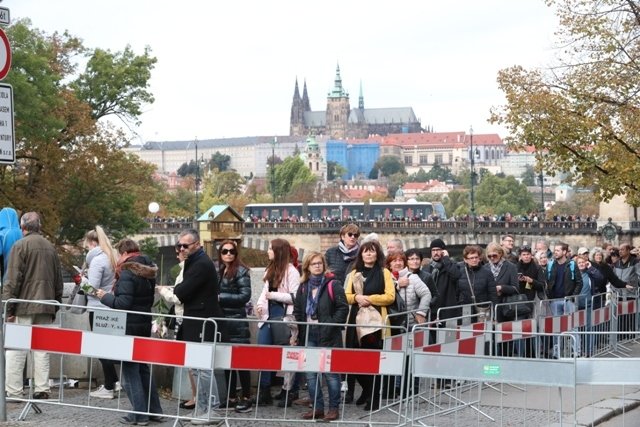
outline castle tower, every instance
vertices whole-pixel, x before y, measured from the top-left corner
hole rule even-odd
[[[305,153],[300,157],[302,157],[306,165],[310,170],[318,179],[321,183],[326,181],[327,166],[321,154],[320,148],[314,136],[310,135],[306,141]]]
[[[307,90],[306,79],[305,79],[303,88],[302,103],[303,111],[306,112],[311,111],[310,104],[310,103]]]
[[[290,125],[290,135],[300,135],[304,134],[304,111],[303,100],[300,96],[299,91],[298,81],[296,77],[293,99],[291,108]],[[304,91],[306,96],[306,81]],[[307,100],[308,103],[308,97]]]
[[[349,97],[348,93],[343,89],[339,66],[338,63],[336,70],[336,75],[334,81],[334,88],[328,93],[326,115],[326,132],[331,138],[338,139],[344,139],[347,135],[347,127],[350,110]]]

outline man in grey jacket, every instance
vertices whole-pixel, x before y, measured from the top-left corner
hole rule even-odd
[[[3,289],[3,299],[15,298],[25,300],[55,300],[61,303],[63,288],[63,283],[60,261],[54,246],[40,234],[41,224],[39,215],[35,212],[28,212],[23,215],[20,223],[24,237],[16,242],[11,249],[6,278]],[[52,324],[58,307],[53,305],[35,304],[21,302],[8,305],[6,322],[14,322],[25,325],[38,324]],[[6,350],[6,363],[5,390],[8,397],[23,397],[23,370],[27,355],[27,351]],[[35,389],[33,399],[48,399],[50,391],[48,382],[49,378],[49,354],[45,352],[33,352]]]

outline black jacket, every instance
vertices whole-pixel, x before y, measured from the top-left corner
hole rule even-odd
[[[223,318],[224,314],[219,303],[219,286],[217,273],[214,264],[201,247],[198,251],[188,257],[185,262],[183,274],[183,281],[174,288],[174,293],[183,304],[185,317],[210,318],[210,317]],[[204,338],[202,334],[203,321],[185,318],[178,332],[177,339],[185,341],[199,342],[204,341],[214,341],[214,328],[212,322],[207,322]],[[218,324],[218,332],[222,333],[225,339],[225,332],[222,324]]]
[[[436,305],[432,307],[431,315],[434,320],[438,314],[438,309],[445,307],[450,307],[458,305],[458,281],[460,272],[456,264],[450,260],[450,258],[445,256],[438,262],[433,262],[422,268],[427,272],[431,274],[435,283],[439,297]],[[443,310],[439,317],[443,319],[457,317],[460,313],[456,310]]]
[[[328,268],[333,274],[336,281],[340,284],[344,286],[345,279],[347,275],[350,271],[348,267],[354,263],[355,257],[351,260],[345,260],[344,255],[340,250],[339,246],[335,246],[330,248],[326,251],[325,256],[327,263]]]
[[[105,294],[100,301],[108,307],[115,309],[150,313],[154,300],[157,268],[148,257],[141,255],[130,259],[121,265],[121,271],[112,293]],[[151,336],[152,317],[144,314],[127,313],[125,334],[129,335],[142,336]]]
[[[567,259],[565,263],[564,274],[564,282],[563,297],[581,294],[580,293],[582,288],[582,279],[578,268],[575,262]],[[554,260],[549,271],[549,265],[547,266],[548,288],[548,297],[552,299],[556,298],[554,290],[557,280],[557,272],[558,262]],[[571,267],[571,263],[573,263],[573,270]]]
[[[319,325],[312,325],[319,329],[319,341],[318,345],[321,347],[343,347],[342,330],[342,326],[336,326],[322,325],[322,323],[331,323],[342,324],[346,323],[349,310],[343,285],[330,277],[324,277],[323,285],[319,288],[318,302],[316,312]],[[293,314],[297,322],[307,322],[307,313],[306,315],[308,292],[308,282],[304,282],[298,288],[295,299]],[[306,338],[306,325],[299,325],[298,344],[304,347]],[[333,300],[331,297],[327,286],[331,286],[333,290]]]
[[[541,267],[532,260],[530,263],[517,262],[517,272],[522,274],[522,275],[533,279],[530,289],[527,289],[527,282],[519,281],[519,292],[525,294],[530,301],[533,301],[537,294],[542,299],[546,299],[545,287],[546,289],[546,282],[545,269]]]
[[[246,318],[246,312],[245,305],[251,298],[251,285],[250,270],[240,265],[234,278],[228,278],[223,276],[223,270],[220,270],[220,304],[226,318],[237,319],[242,319]],[[250,332],[248,322],[231,321],[233,322],[224,322],[227,335],[227,342],[234,343],[250,343]]]
[[[460,272],[458,281],[459,297],[459,304],[472,304],[476,303],[491,302],[493,306],[498,303],[498,298],[496,290],[496,283],[493,276],[489,270],[480,265],[474,268],[470,268],[463,262],[459,262],[458,267]],[[473,285],[473,293],[471,291],[471,285]],[[472,298],[475,293],[475,302]]]

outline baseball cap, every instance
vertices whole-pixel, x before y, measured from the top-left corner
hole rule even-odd
[[[580,247],[577,252],[578,255],[588,254],[589,253],[589,249],[585,247]]]

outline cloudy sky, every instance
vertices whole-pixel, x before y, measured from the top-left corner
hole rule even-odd
[[[158,60],[150,83],[156,102],[145,107],[141,126],[135,130],[142,141],[288,134],[290,109],[295,79],[307,80],[312,110],[325,110],[326,95],[333,85],[336,63],[340,65],[344,88],[350,93],[352,107],[357,106],[360,82],[363,87],[365,106],[371,108],[412,106],[424,127],[432,125],[435,131],[464,131],[472,125],[475,133],[497,133],[504,138],[506,130],[486,122],[490,108],[504,102],[496,83],[497,71],[508,66],[543,67],[551,63],[557,19],[541,0],[463,0],[453,1],[305,0],[168,1],[126,0],[95,1],[77,0],[3,0],[0,6],[10,8],[12,20],[28,16],[35,27],[49,33],[66,30],[83,39],[86,46],[121,50],[129,43],[138,54],[148,45]]]

